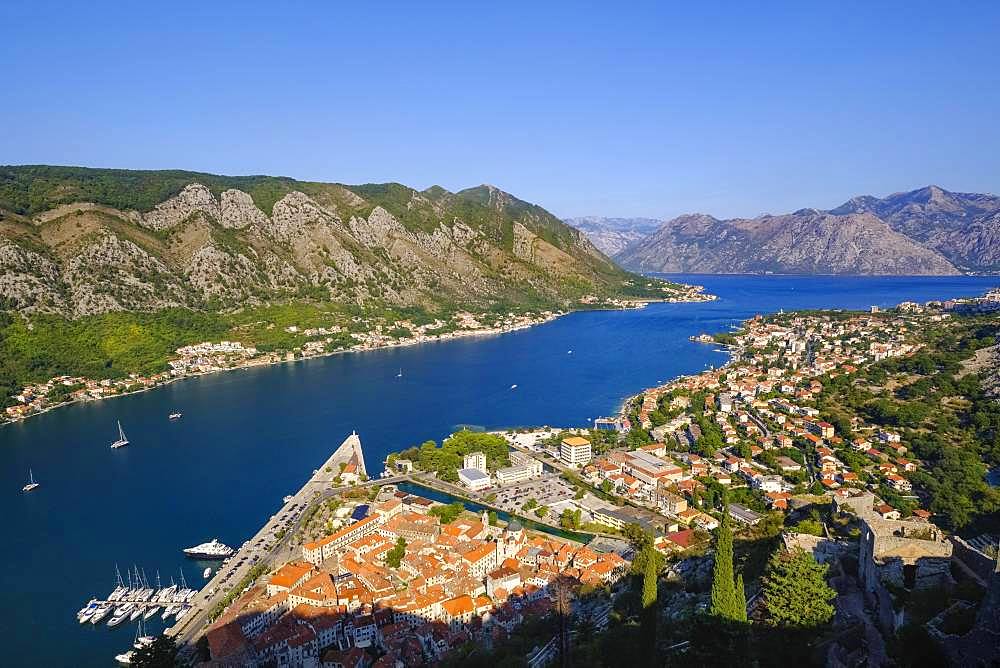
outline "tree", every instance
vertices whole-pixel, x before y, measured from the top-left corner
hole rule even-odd
[[[747,603],[744,582],[742,572],[737,576],[736,585],[737,613],[735,620],[741,622],[748,622],[747,609]]]
[[[130,665],[142,668],[173,668],[176,664],[177,649],[175,641],[171,636],[160,635],[151,644],[135,651]]]
[[[447,524],[455,520],[464,510],[464,505],[460,502],[456,501],[446,505],[432,507],[428,512],[430,515],[439,517],[442,524]]]
[[[768,562],[762,582],[762,594],[768,622],[775,626],[801,629],[818,627],[826,624],[833,618],[834,609],[831,603],[837,594],[825,581],[827,566],[817,563],[811,554],[797,548],[791,551],[780,549],[774,552]]]
[[[543,518],[547,515],[549,508],[546,506],[538,506],[534,511],[537,517]]]
[[[734,578],[733,555],[733,540],[728,513],[728,507],[723,512],[723,519],[717,531],[715,558],[711,591],[710,615],[727,620],[737,621],[745,618],[745,606],[740,611],[740,598],[737,594]]]
[[[393,568],[399,568],[402,559],[405,555],[405,551],[407,544],[403,537],[399,537],[396,542],[395,546],[386,553],[386,561],[387,565]]]
[[[643,641],[643,652],[647,665],[656,665],[656,652],[658,611],[656,606],[657,598],[657,581],[658,567],[657,560],[654,555],[647,555],[643,573],[642,588],[641,637]],[[646,547],[645,550],[652,552],[653,547]]]

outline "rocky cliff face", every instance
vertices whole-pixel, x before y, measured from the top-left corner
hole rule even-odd
[[[213,189],[194,181],[144,212],[92,201],[33,205],[39,212],[0,201],[0,298],[23,312],[48,312],[76,316],[119,310],[152,310],[172,306],[232,308],[273,300],[306,296],[347,302],[429,306],[446,303],[466,306],[526,302],[559,305],[591,292],[612,294],[632,278],[594,248],[586,238],[542,210],[487,185],[453,194],[436,187],[422,193],[396,185],[350,187],[331,184],[290,184],[265,213],[249,193],[237,188]]]
[[[932,186],[880,199],[868,196],[858,197],[831,211],[804,209],[791,214],[744,219],[720,220],[701,214],[683,216],[664,223],[656,232],[633,242],[613,256],[626,268],[648,271],[724,273],[925,274],[954,274],[963,271],[1000,271],[1000,198],[987,195],[954,193]]]

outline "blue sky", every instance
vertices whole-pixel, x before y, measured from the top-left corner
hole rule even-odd
[[[181,168],[227,174],[261,173],[349,183],[395,181],[421,188],[437,183],[451,190],[490,182],[559,215],[669,216],[694,211],[730,216],[836,206],[855,194],[881,195],[934,183],[953,190],[1000,192],[1000,3],[841,2],[833,3],[296,3],[54,3],[8,0],[0,5],[0,67],[5,75],[0,110],[0,164],[40,163],[135,168]]]

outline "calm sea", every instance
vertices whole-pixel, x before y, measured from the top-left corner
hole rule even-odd
[[[689,335],[723,330],[756,313],[812,307],[855,308],[978,294],[1000,283],[997,277],[885,278],[680,276],[675,279],[703,284],[721,300],[705,304],[654,305],[642,310],[576,313],[530,330],[504,335],[353,354],[185,380],[148,393],[63,408],[0,430],[0,515],[6,522],[0,568],[0,641],[6,666],[108,666],[131,642],[135,627],[78,626],[74,615],[90,596],[107,594],[114,586],[114,568],[140,567],[152,581],[158,571],[165,584],[183,571],[188,583],[200,583],[202,566],[184,559],[179,550],[215,537],[235,547],[245,540],[353,429],[361,435],[369,471],[379,472],[387,452],[445,436],[461,424],[492,428],[523,425],[584,426],[591,419],[614,412],[624,397],[661,381],[722,363],[726,359],[711,346],[688,342]],[[132,444],[114,452],[108,446],[117,437],[115,421],[120,419]],[[31,494],[20,493],[30,466],[41,487]],[[167,414],[183,410],[183,420],[169,424]]]

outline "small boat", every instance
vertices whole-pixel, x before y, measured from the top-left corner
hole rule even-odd
[[[91,599],[86,606],[77,613],[79,623],[82,624],[88,622],[99,607],[98,599]]]
[[[204,579],[208,579],[210,577],[211,573],[211,569],[210,567],[206,567],[203,572],[203,577]]]
[[[184,605],[176,614],[175,619],[179,621],[189,612],[192,606],[188,605]]]
[[[144,614],[145,610],[144,606],[137,605],[130,615],[129,619],[132,621],[138,620]]]
[[[170,421],[174,421],[178,420],[184,415],[180,412],[174,412],[169,414],[168,418]]]
[[[120,624],[129,618],[134,606],[132,603],[128,603],[116,610],[107,624],[110,627],[114,627]]]
[[[115,656],[115,660],[119,663],[125,665],[130,665],[135,654],[135,650],[129,650],[129,651],[119,654]]]
[[[35,482],[33,478],[33,472],[29,468],[29,482],[22,487],[22,492],[29,492],[35,489],[39,486],[39,483]]]
[[[144,627],[141,619],[137,627],[136,636],[133,643],[133,647],[137,650],[140,650],[152,644],[155,640],[155,636],[145,635],[144,632]]]
[[[94,612],[90,619],[91,623],[96,625],[106,617],[111,611],[113,607],[110,603],[105,603],[98,607]]]
[[[160,606],[154,604],[147,607],[143,615],[142,619],[147,620],[149,619],[159,610]]]
[[[567,351],[567,354],[573,354],[573,350],[572,349]]]
[[[512,390],[516,389],[519,386],[516,384],[512,384],[510,388]]]
[[[287,504],[288,503],[294,499],[294,495],[287,495],[283,497],[283,502]]]
[[[130,444],[127,438],[119,421],[118,420],[119,437],[116,441],[111,444],[111,449],[116,449]]]

